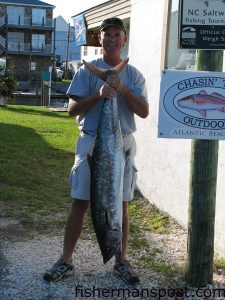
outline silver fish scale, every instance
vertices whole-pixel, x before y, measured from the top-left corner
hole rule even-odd
[[[112,100],[106,99],[105,98],[99,122],[95,144],[93,151],[91,167],[91,205],[92,219],[99,245],[101,250],[104,250],[106,246],[106,237],[108,231],[116,230],[122,232],[122,207],[123,177],[124,163],[123,142],[116,99]]]

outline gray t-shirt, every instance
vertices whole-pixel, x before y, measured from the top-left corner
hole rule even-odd
[[[96,92],[100,89],[103,84],[102,80],[98,78],[92,73],[83,65],[77,72],[74,77],[67,91],[67,95],[83,97],[89,96],[91,94]],[[134,67],[128,64],[123,70],[120,74],[120,78],[124,85],[136,95],[145,101],[147,101],[147,93],[145,84],[145,80],[142,74]],[[79,115],[77,118],[79,129],[84,131],[92,135],[96,135],[102,105],[104,101],[99,101],[96,105],[89,110],[86,114]],[[118,91],[117,96],[117,100],[122,134],[125,135],[130,134],[136,131],[136,126],[133,112],[131,112],[125,100],[122,95]],[[113,68],[113,67],[105,63],[103,59],[99,58],[90,62],[92,64],[100,68],[105,69],[109,69]]]

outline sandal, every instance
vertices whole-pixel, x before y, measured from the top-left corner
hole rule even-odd
[[[140,280],[137,274],[136,275],[132,269],[132,268],[127,260],[125,260],[123,261],[115,264],[113,270],[113,274],[114,274],[118,276],[127,284],[132,284],[132,285],[136,284],[140,282]]]
[[[53,267],[44,274],[43,277],[46,281],[51,282],[55,282],[65,277],[72,276],[74,273],[74,267],[72,264],[66,263],[61,257],[53,266]]]

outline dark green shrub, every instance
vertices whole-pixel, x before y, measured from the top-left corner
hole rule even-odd
[[[15,90],[17,85],[17,81],[13,79],[11,72],[8,70],[7,70],[4,75],[0,75],[0,95],[6,98],[8,98],[13,99],[14,97],[13,93]]]

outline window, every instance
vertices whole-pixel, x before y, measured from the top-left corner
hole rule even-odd
[[[19,25],[24,25],[24,9],[23,7],[7,6],[7,12],[8,20],[8,24]]]
[[[24,51],[24,33],[20,32],[8,32],[8,49],[12,51]]]
[[[88,55],[88,47],[86,46],[84,46],[83,51],[83,55],[86,56]]]
[[[33,7],[32,12],[32,24],[34,25],[38,25],[42,26],[46,24],[46,10],[44,9],[34,9]]]
[[[37,51],[43,51],[45,47],[45,35],[41,34],[32,34],[32,50]]]
[[[195,61],[196,51],[192,49],[179,49],[178,46],[178,0],[172,0],[172,6],[170,14],[169,39],[168,38],[167,53],[167,68],[171,69],[190,70],[194,70],[195,68]]]

